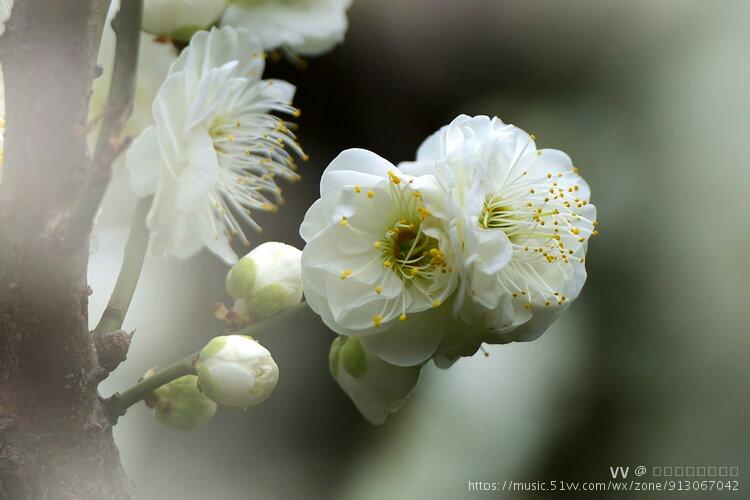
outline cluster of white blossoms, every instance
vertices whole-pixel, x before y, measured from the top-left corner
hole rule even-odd
[[[473,355],[482,344],[532,340],[539,337],[580,292],[586,277],[584,262],[588,239],[596,233],[596,210],[589,200],[590,190],[567,155],[557,150],[537,149],[533,136],[496,118],[460,116],[426,140],[419,149],[416,161],[395,165],[366,150],[345,150],[326,168],[321,181],[321,197],[309,210],[299,232],[307,243],[301,260],[305,294],[310,306],[335,333],[350,337],[332,358],[332,372],[368,419],[380,423],[403,402],[409,390],[391,391],[396,377],[416,383],[413,369],[433,358],[438,366],[448,366],[461,356]],[[366,360],[376,355],[379,377],[366,376]],[[358,352],[363,363],[348,363],[341,352]],[[384,371],[383,362],[393,368]]]
[[[217,25],[247,29],[257,37],[266,51],[281,48],[300,55],[316,56],[328,51],[343,40],[348,25],[346,14],[352,0],[144,0],[143,29],[150,33],[169,37],[181,41],[188,41],[195,32]]]

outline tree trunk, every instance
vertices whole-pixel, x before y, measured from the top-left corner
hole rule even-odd
[[[88,97],[95,72],[98,47],[109,0],[17,0],[2,42],[2,63],[5,79],[6,105],[5,162],[0,183],[0,498],[126,498],[127,483],[112,436],[113,419],[105,410],[96,388],[109,371],[99,365],[93,337],[88,330],[88,296],[87,275],[89,224],[81,231],[71,231],[71,217],[84,194],[85,179],[90,175],[85,136]]]

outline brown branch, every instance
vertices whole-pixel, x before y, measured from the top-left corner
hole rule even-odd
[[[69,238],[87,236],[90,232],[94,220],[112,176],[112,165],[116,158],[126,149],[130,142],[130,138],[121,138],[122,130],[131,113],[134,97],[141,22],[142,18],[142,0],[126,0],[121,2],[120,9],[112,21],[112,27],[116,36],[116,41],[112,82],[106,104],[103,111],[102,122],[82,197],[74,211],[67,234]]]

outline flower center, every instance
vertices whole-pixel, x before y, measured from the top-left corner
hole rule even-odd
[[[400,219],[390,226],[383,237],[376,242],[376,246],[380,251],[380,257],[384,266],[390,268],[403,282],[420,280],[429,281],[433,279],[439,274],[445,274],[449,269],[436,239],[425,234],[421,230],[421,220]]]
[[[518,231],[525,219],[522,214],[511,205],[501,196],[497,194],[495,195],[488,195],[485,200],[478,219],[479,226],[485,229],[501,229],[507,234],[510,241],[516,243],[522,239]]]

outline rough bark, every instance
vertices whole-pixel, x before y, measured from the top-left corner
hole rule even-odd
[[[90,164],[84,143],[89,91],[96,71],[96,55],[109,0],[16,0],[13,14],[0,44],[6,91],[5,163],[0,184],[0,498],[125,498],[127,484],[112,436],[113,420],[98,397],[97,386],[109,371],[100,365],[93,336],[88,333],[88,298],[87,273],[89,225],[84,234],[70,232],[71,216],[83,195]]]

